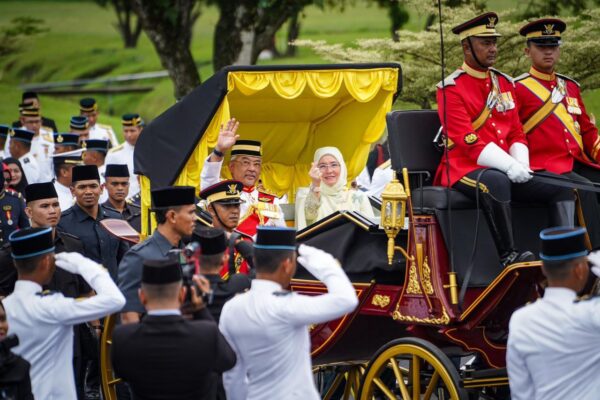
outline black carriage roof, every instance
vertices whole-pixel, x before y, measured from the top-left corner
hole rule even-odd
[[[226,96],[228,91],[228,82],[227,77],[230,72],[246,71],[251,72],[271,71],[318,70],[355,70],[381,68],[392,68],[398,70],[398,83],[394,101],[400,92],[402,86],[401,67],[398,63],[370,63],[366,64],[340,64],[306,65],[250,66],[230,66],[219,71],[155,119],[145,128],[136,145],[134,160],[134,169],[136,173],[141,174],[149,178],[153,187],[172,185],[180,174]]]

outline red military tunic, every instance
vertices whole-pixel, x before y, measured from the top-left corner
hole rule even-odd
[[[575,160],[599,169],[598,163],[600,156],[600,140],[598,136],[598,130],[591,122],[582,100],[578,83],[560,74],[547,74],[539,72],[532,67],[529,72],[515,79],[517,101],[520,119],[523,124],[542,107],[545,101],[558,84],[557,79],[562,79],[566,89],[566,95],[552,113],[543,120],[527,134],[530,152],[530,169],[535,170],[546,170],[558,174],[567,173],[572,171]]]
[[[515,95],[512,80],[507,76],[493,69],[489,71],[482,71],[474,69],[463,63],[462,67],[445,79],[445,89],[441,90],[441,82],[438,86],[437,96],[439,120],[444,121],[444,105],[443,92],[445,92],[445,106],[446,130],[449,140],[449,163],[444,156],[436,172],[435,185],[452,186],[467,174],[482,167],[477,162],[479,155],[488,143],[493,142],[508,153],[510,146],[515,143],[527,144],[522,128],[514,101]],[[499,92],[506,105],[505,111],[496,105],[492,110],[487,119],[478,130],[474,130],[473,123],[483,110],[493,85],[491,72],[497,77]],[[450,181],[447,180],[447,171],[449,169]]]

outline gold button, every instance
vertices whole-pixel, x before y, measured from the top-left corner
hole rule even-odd
[[[497,125],[494,123],[492,123],[492,126],[495,127]]]
[[[504,143],[502,139],[500,141],[501,144]]]
[[[564,129],[564,132],[567,133],[569,131],[566,129]]]
[[[501,130],[497,130],[497,133],[500,134],[502,133]]]
[[[569,139],[566,139],[566,143],[569,143]]]

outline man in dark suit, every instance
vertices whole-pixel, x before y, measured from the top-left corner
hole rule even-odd
[[[187,288],[183,287],[181,269],[177,261],[169,259],[144,261],[141,288],[139,295],[141,301],[147,311],[147,315],[138,323],[117,326],[114,330],[111,349],[113,366],[116,374],[129,384],[135,399],[158,399],[181,400],[213,399],[216,397],[217,375],[232,368],[236,361],[236,355],[219,331],[205,307],[200,310],[202,321],[187,321],[182,317],[180,309],[186,297]],[[192,290],[192,304],[201,304],[196,291]]]

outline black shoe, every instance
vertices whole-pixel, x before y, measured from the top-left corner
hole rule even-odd
[[[506,255],[502,257],[500,261],[503,269],[512,264],[524,262],[530,262],[535,261],[535,256],[531,251],[527,251],[520,253],[517,251],[512,251]]]

